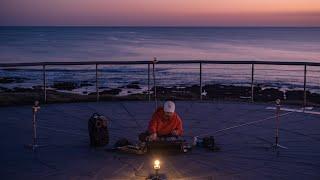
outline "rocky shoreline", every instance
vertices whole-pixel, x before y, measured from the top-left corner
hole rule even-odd
[[[28,81],[28,78],[14,77],[0,77],[0,84],[4,84],[15,83],[22,83],[26,81],[27,79]]]
[[[96,101],[96,92],[82,92],[82,94],[72,93],[72,90],[83,87],[94,86],[91,82],[84,81],[79,83],[71,82],[54,82],[47,90],[47,103],[68,102],[75,102]],[[243,86],[216,84],[211,84],[202,86],[202,99],[207,101],[216,100],[248,101],[251,101],[251,87]],[[0,86],[0,106],[13,105],[18,105],[29,104],[37,100],[43,101],[44,93],[41,86],[34,86],[31,88],[24,88],[16,87],[11,89]],[[101,87],[99,90],[100,100],[104,101],[127,100],[148,100],[149,96],[148,91],[144,90],[139,83],[136,81],[128,84],[127,85],[114,88]],[[282,91],[276,88],[256,86],[254,88],[254,102],[273,102],[277,99],[280,99],[289,104],[302,104],[304,95],[303,90],[290,90]],[[177,100],[200,100],[200,89],[199,85],[193,85],[189,86],[183,85],[168,87],[158,86],[156,87],[157,93],[157,99],[162,100],[168,99]],[[307,90],[307,97],[308,105],[320,105],[320,94],[312,93]],[[16,79],[0,78],[0,85],[6,83],[12,83],[18,81],[22,83],[23,79]],[[150,94],[151,99],[154,99],[154,88],[152,87]],[[124,95],[119,95],[123,90],[127,90],[128,93]],[[140,93],[131,93],[131,90],[140,90]]]

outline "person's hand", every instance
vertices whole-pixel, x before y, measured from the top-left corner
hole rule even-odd
[[[150,135],[149,138],[150,141],[155,141],[157,138],[157,133],[154,133]]]
[[[171,133],[172,135],[177,136],[178,136],[178,131],[177,130],[173,130]]]

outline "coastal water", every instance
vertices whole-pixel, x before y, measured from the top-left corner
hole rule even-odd
[[[156,57],[160,60],[253,60],[276,61],[297,61],[320,62],[320,28],[214,28],[204,27],[200,28],[148,27],[0,27],[0,63],[59,61],[96,61],[151,60]],[[301,88],[303,84],[303,67],[275,66],[269,66],[257,65],[255,72],[255,83],[284,88]],[[99,78],[100,86],[107,88],[123,86],[129,83],[138,81],[143,90],[147,86],[147,66],[140,66],[101,66],[99,70]],[[203,83],[208,84],[212,83],[237,84],[245,85],[251,82],[251,67],[247,65],[203,65]],[[157,65],[156,70],[157,84],[162,86],[199,84],[199,65]],[[94,83],[95,77],[94,67],[87,66],[73,67],[48,67],[47,77],[49,85],[59,81],[69,81]],[[5,69],[0,70],[0,77],[28,77],[25,81],[18,83],[10,83],[0,84],[0,86],[8,88],[17,87],[27,87],[40,85],[42,75],[40,69],[11,70]],[[319,92],[320,82],[320,68],[310,67],[308,71],[308,89]],[[84,91],[82,87],[75,92],[91,91],[95,86],[86,86]]]

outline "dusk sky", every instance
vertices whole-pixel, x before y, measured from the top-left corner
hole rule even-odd
[[[84,26],[88,25],[97,26],[320,26],[320,0],[1,0],[0,5],[0,25],[61,25]]]

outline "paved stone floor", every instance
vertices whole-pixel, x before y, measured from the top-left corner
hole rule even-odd
[[[320,179],[320,115],[307,113],[283,111],[280,120],[280,143],[290,149],[276,151],[269,148],[274,142],[275,127],[274,110],[266,108],[270,105],[232,102],[202,102],[182,101],[176,102],[177,112],[183,119],[186,139],[190,140],[192,136],[207,134],[213,135],[221,148],[221,152],[210,152],[204,149],[196,148],[186,154],[172,155],[136,155],[112,152],[106,152],[104,148],[93,149],[88,146],[89,142],[87,130],[87,121],[92,113],[97,112],[112,119],[110,128],[111,138],[110,146],[119,138],[124,137],[136,142],[139,131],[144,131],[154,109],[154,102],[131,102],[112,102],[55,104],[43,105],[38,115],[38,126],[39,144],[48,145],[40,148],[34,153],[23,146],[32,141],[32,112],[30,106],[8,107],[0,107],[0,135],[1,139],[0,168],[1,179],[145,179],[152,170],[152,163],[155,158],[159,158],[162,164],[161,172],[166,174],[171,179]],[[262,120],[260,122],[222,131],[219,130],[249,122]]]

